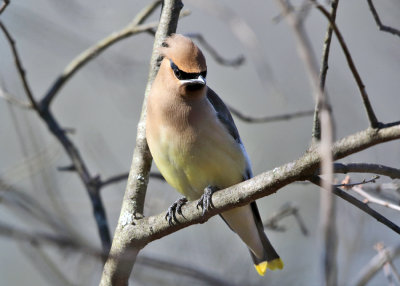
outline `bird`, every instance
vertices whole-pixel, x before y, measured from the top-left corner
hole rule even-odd
[[[166,181],[185,197],[176,201],[168,210],[166,217],[171,224],[176,212],[182,215],[181,208],[188,201],[199,200],[197,205],[203,207],[203,216],[211,204],[211,196],[217,190],[229,187],[253,177],[249,159],[235,124],[229,110],[220,97],[206,84],[207,70],[206,60],[200,48],[189,38],[180,34],[173,34],[166,38],[158,51],[160,55],[161,62],[147,99],[146,130],[146,137],[149,149],[156,165]],[[268,268],[274,270],[283,268],[283,262],[266,236],[256,202],[223,212],[219,214],[232,231],[236,233],[247,246],[256,269],[259,275],[264,276]]]

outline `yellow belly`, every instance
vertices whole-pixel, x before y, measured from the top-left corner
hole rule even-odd
[[[246,166],[246,159],[241,148],[225,130],[221,129],[203,131],[199,132],[197,137],[189,140],[182,134],[177,134],[168,130],[161,131],[158,141],[149,143],[155,163],[167,182],[190,200],[196,200],[203,194],[204,188],[211,185],[221,188],[225,188],[242,181]]]

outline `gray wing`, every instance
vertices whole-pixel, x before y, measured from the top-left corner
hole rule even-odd
[[[242,142],[238,131],[231,114],[229,110],[222,100],[211,88],[207,87],[208,88],[207,93],[207,98],[216,111],[218,118],[228,131],[229,133],[241,147],[247,161],[247,167],[245,173],[243,175],[243,179],[246,180],[252,177],[252,172],[249,159]]]

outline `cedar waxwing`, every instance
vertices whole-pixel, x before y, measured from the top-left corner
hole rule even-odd
[[[167,182],[185,196],[171,207],[167,216],[171,223],[176,210],[180,214],[180,208],[186,199],[199,201],[204,213],[209,205],[212,192],[217,189],[223,189],[253,177],[249,160],[229,110],[215,92],[206,85],[206,78],[207,70],[206,61],[200,49],[188,38],[178,34],[174,34],[166,40],[159,52],[163,58],[157,75],[154,81],[148,98],[147,107],[146,132],[148,145],[156,165]],[[248,247],[257,272],[263,276],[268,268],[273,270],[283,268],[283,263],[264,233],[263,224],[256,203],[252,202],[248,205],[236,208],[222,213],[221,217]]]

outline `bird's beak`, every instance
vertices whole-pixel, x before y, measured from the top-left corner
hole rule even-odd
[[[184,86],[202,86],[206,85],[206,79],[202,76],[200,75],[197,79],[181,80],[180,79],[180,83]]]

